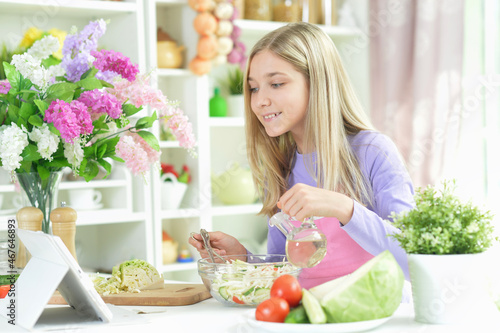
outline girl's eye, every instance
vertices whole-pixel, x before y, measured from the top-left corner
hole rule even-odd
[[[270,85],[274,88],[278,88],[284,84],[282,83],[275,83]]]
[[[251,88],[249,89],[250,93],[253,93],[258,91],[258,88]]]

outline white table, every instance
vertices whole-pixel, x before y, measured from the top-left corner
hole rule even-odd
[[[93,324],[76,328],[69,326],[62,331],[59,327],[59,332],[104,332],[108,333],[141,332],[166,332],[170,333],[187,332],[198,332],[202,333],[209,332],[255,333],[259,331],[253,329],[248,322],[248,317],[253,312],[252,308],[242,307],[225,307],[212,298],[193,305],[169,307],[129,306],[111,307],[120,314],[114,316],[116,322],[108,324]],[[446,333],[450,332],[487,333],[500,332],[500,320],[492,323],[476,323],[468,325],[429,325],[415,322],[411,304],[402,304],[390,320],[370,332],[425,333]],[[10,326],[1,317],[0,332],[26,332],[22,328]],[[312,330],[304,325],[303,333],[310,333]],[[50,306],[48,308],[53,309],[62,307]]]

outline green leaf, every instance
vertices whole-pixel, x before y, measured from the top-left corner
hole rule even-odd
[[[80,78],[80,80],[82,80],[88,78],[94,78],[98,71],[98,69],[94,67],[92,67],[83,74],[82,75]]]
[[[82,173],[82,169],[80,169],[80,175],[84,177],[87,182],[91,180],[96,177],[99,171],[98,165],[95,161],[89,160],[86,165]]]
[[[37,171],[40,176],[41,179],[43,180],[47,179],[50,175],[50,171],[41,165],[37,165]]]
[[[139,119],[137,121],[134,127],[137,129],[141,129],[148,128],[152,127],[154,123],[157,119],[156,111],[155,111],[152,116],[146,116]]]
[[[101,159],[104,155],[105,154],[107,149],[107,145],[105,144],[100,145],[97,149],[97,153],[96,154],[98,159]]]
[[[112,166],[110,163],[103,159],[98,159],[97,162],[105,169],[107,173],[104,177],[106,179],[111,172]]]
[[[36,115],[33,115],[29,117],[28,122],[32,125],[37,127],[41,127],[43,125],[43,121],[40,117]]]
[[[19,114],[20,117],[26,120],[28,120],[30,116],[34,115],[36,112],[36,108],[34,104],[28,103],[24,102],[26,103],[22,103],[21,106]]]
[[[7,115],[11,122],[17,123],[19,116],[19,108],[16,106],[12,104],[10,104],[8,108],[8,110]]]
[[[14,88],[16,92],[20,89],[19,84],[21,79],[21,75],[20,74],[14,66],[6,62],[3,62],[3,63],[5,74],[8,80],[11,85],[11,91],[13,87]]]
[[[21,156],[23,159],[23,161],[37,161],[41,159],[42,158],[40,154],[39,154],[37,150],[37,146],[33,144],[29,144],[29,145],[25,147],[21,155]]]
[[[47,100],[52,101],[57,99],[62,100],[63,100],[69,103],[72,99],[74,94],[75,89],[79,87],[76,84],[64,82],[59,82],[61,83],[56,83],[50,86],[47,90]]]
[[[61,60],[58,59],[51,55],[47,58],[43,60],[42,61],[42,65],[46,68],[51,67],[49,66],[57,65],[61,63]]]
[[[80,87],[81,87],[86,90],[91,90],[100,89],[103,87],[101,83],[101,80],[94,78],[96,77],[92,77],[90,78],[86,78],[75,83]]]
[[[47,166],[53,168],[57,168],[59,169],[65,167],[71,167],[70,163],[69,163],[65,157],[57,157],[59,158],[54,158],[53,160],[46,163]]]
[[[101,83],[103,87],[112,88],[114,88],[114,86],[106,81],[102,80],[100,80]]]
[[[113,155],[114,156],[108,156],[115,161],[122,163],[126,162],[121,158],[117,156]]]
[[[49,105],[49,104],[44,101],[37,99],[38,100],[34,100],[35,105],[37,106],[40,112],[44,115],[46,110],[48,109]]]
[[[161,150],[160,149],[159,143],[155,135],[148,131],[138,131],[137,134],[143,138],[150,147],[157,151]]]
[[[123,112],[127,118],[133,115],[142,110],[142,106],[138,108],[131,104],[126,103],[128,104],[123,104],[122,107]]]

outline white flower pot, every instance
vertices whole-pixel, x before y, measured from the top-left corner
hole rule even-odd
[[[244,115],[244,96],[242,95],[229,95],[227,99],[227,116],[232,117],[243,117]]]
[[[480,254],[440,255],[431,255],[409,254],[408,261],[412,287],[413,300],[415,313],[415,321],[433,324],[452,324],[478,322],[499,314],[487,291],[484,263],[488,264],[483,254]]]
[[[173,210],[179,208],[182,200],[187,189],[187,184],[183,183],[177,181],[176,176],[170,173],[166,173],[161,177],[162,183],[161,189],[162,197],[161,195],[162,209],[165,210]],[[168,179],[172,181],[165,181]]]

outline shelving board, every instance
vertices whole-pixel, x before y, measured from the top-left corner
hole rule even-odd
[[[137,10],[137,4],[133,2],[96,1],[92,0],[87,1],[77,0],[52,3],[47,3],[37,0],[7,0],[0,2],[0,7],[3,13],[9,13],[38,16],[42,16],[52,17],[60,15],[68,17],[98,16],[103,15],[110,16],[114,14],[135,13]]]
[[[244,205],[238,205],[212,206],[211,211],[213,216],[226,216],[231,215],[254,214],[258,214],[263,206],[260,202],[256,204]]]
[[[259,34],[263,34],[289,24],[285,22],[263,21],[239,19],[234,21],[234,24],[238,26],[242,30],[243,34],[248,35]],[[362,33],[360,29],[352,27],[339,26],[335,26],[317,25],[330,36],[347,37],[351,37],[361,35]]]

